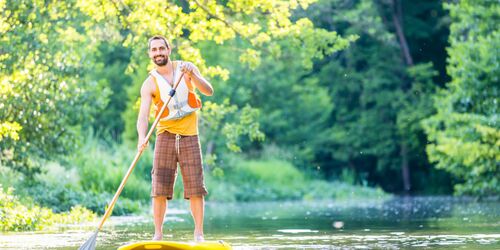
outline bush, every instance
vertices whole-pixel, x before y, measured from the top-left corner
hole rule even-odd
[[[346,199],[369,198],[386,198],[391,196],[386,193],[380,188],[374,188],[363,186],[355,186],[347,183],[335,181],[333,182],[329,182],[321,180],[313,180],[315,181],[310,181],[305,190],[304,195],[305,200],[337,199]]]
[[[127,171],[131,163],[136,152],[135,148],[129,148],[125,146],[107,145],[97,139],[92,137],[88,137],[86,143],[76,152],[68,157],[67,161],[69,166],[76,169],[80,177],[79,183],[82,188],[95,194],[106,193],[115,193]],[[134,172],[129,178],[121,196],[133,200],[140,200],[145,201],[150,199],[150,184],[147,179],[149,176],[149,170],[144,171],[143,168],[149,169],[152,164],[152,157],[147,155],[152,152],[146,151],[134,170]]]
[[[65,213],[55,214],[49,209],[30,204],[27,206],[23,205],[15,195],[13,195],[13,188],[9,188],[5,191],[0,184],[0,231],[19,231],[38,230],[56,223],[64,224],[77,223],[84,221],[89,221],[95,219],[95,215],[91,211],[79,206],[72,207],[70,211]]]
[[[67,156],[64,163],[49,162],[42,165],[41,172],[34,176],[34,180],[28,182],[16,184],[18,193],[22,197],[31,197],[32,201],[42,206],[51,208],[53,212],[65,212],[70,211],[72,207],[80,205],[98,214],[102,214],[119,186],[132,160],[134,151],[123,146],[107,145],[93,136],[89,136],[83,145],[71,155]],[[149,181],[143,177],[141,167],[152,161],[146,151],[139,163],[128,181],[113,211],[113,215],[121,215],[141,212],[144,205],[149,201],[150,187]]]
[[[330,182],[311,178],[286,161],[267,157],[263,159],[255,160],[247,160],[234,156],[227,161],[233,166],[224,168],[221,174],[219,169],[216,169],[217,175],[207,175],[206,181],[209,188],[209,194],[207,198],[210,200],[223,201],[255,201],[274,200],[329,199],[359,198],[376,197],[389,197],[380,188],[376,188],[357,186],[342,182]]]
[[[54,212],[64,212],[71,211],[72,208],[76,206],[82,206],[98,214],[103,214],[114,194],[105,192],[103,193],[95,193],[78,190],[70,189],[60,186],[48,186],[45,184],[40,184],[25,189],[25,193],[36,203],[42,206],[49,208]],[[122,215],[136,213],[140,213],[145,202],[132,200],[122,197],[120,197],[113,210],[113,215]]]

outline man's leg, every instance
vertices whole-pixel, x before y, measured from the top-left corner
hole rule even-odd
[[[167,197],[172,199],[175,180],[177,173],[177,160],[175,144],[175,137],[166,132],[158,135],[156,139],[153,164],[153,168],[151,172],[152,180],[152,189],[151,193],[152,199],[153,216],[155,228],[155,232],[153,240],[160,240],[163,238],[162,231],[163,224],[166,210],[167,210]]]
[[[193,196],[195,197],[190,197],[190,203],[191,211],[193,218],[195,226],[194,233],[194,239],[199,242],[204,241],[203,227],[204,213],[204,196]]]
[[[189,199],[192,214],[195,226],[194,235],[194,240],[199,242],[204,240],[203,235],[204,203],[204,196],[208,194],[204,182],[201,150],[198,136],[181,137],[180,144],[179,161],[181,169],[184,187],[184,198]]]
[[[153,197],[152,201],[153,205],[153,213],[155,229],[153,240],[162,240],[163,236],[163,231],[162,233],[164,219],[167,207],[167,200],[166,196],[155,196],[157,197]]]

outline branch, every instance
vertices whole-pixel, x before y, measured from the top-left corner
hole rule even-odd
[[[222,22],[227,26],[230,28],[237,34],[241,37],[244,38],[244,37],[239,31],[235,29],[233,25],[226,20],[210,12],[210,11],[207,7],[200,3],[196,0],[193,0],[198,6],[212,18],[213,18]]]
[[[120,5],[120,7],[118,5],[115,0],[111,0],[112,3],[115,8],[119,13],[120,18],[121,16],[122,21],[129,30],[132,31],[130,23],[127,21],[126,16],[127,16],[132,12],[130,8],[121,0],[118,0]],[[126,13],[123,13],[122,9],[127,10],[126,11]],[[121,6],[122,8],[121,10],[120,8]]]
[[[398,2],[398,0],[394,0],[390,3],[392,4],[391,12],[393,23],[395,27],[396,31],[404,57],[405,61],[408,66],[412,66],[413,64],[413,60],[409,51],[408,42],[407,44],[406,38],[404,34],[402,22],[402,10],[401,3]],[[399,16],[400,18],[397,17]]]

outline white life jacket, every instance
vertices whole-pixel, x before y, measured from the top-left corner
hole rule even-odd
[[[179,119],[187,115],[200,109],[201,107],[201,102],[194,92],[193,93],[194,89],[190,90],[185,82],[183,77],[180,81],[175,93],[164,112],[160,121],[171,120]],[[173,87],[169,84],[165,78],[158,73],[156,69],[154,69],[149,73],[155,82],[160,94],[161,101],[160,105],[157,105],[156,116],[162,108],[163,104],[167,102],[170,96],[169,94]],[[178,62],[176,67],[174,71],[172,84],[176,85],[178,79],[181,75],[181,66],[182,62]]]

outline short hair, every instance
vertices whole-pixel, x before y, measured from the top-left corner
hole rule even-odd
[[[167,47],[168,48],[170,48],[170,44],[169,43],[165,37],[160,35],[156,35],[149,38],[148,43],[148,48],[149,50],[151,46],[151,42],[154,40],[163,40]]]

